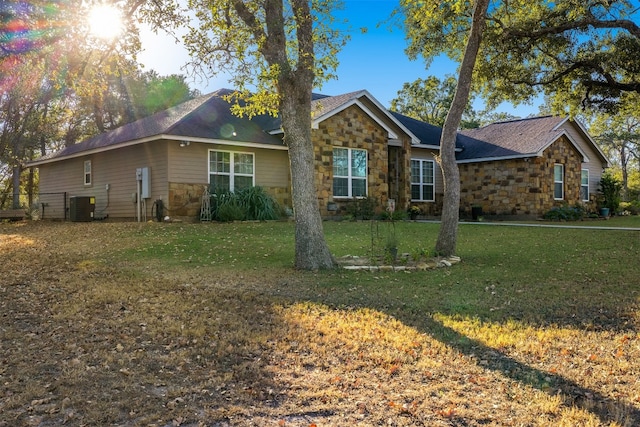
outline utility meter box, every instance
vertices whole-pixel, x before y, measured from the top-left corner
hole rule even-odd
[[[70,199],[70,220],[73,222],[89,222],[94,219],[95,203],[95,197],[89,196],[71,196]]]

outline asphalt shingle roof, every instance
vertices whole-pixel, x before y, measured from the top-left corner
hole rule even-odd
[[[251,119],[239,118],[231,113],[230,104],[221,97],[232,93],[227,89],[222,89],[210,94],[200,97],[94,137],[37,160],[46,160],[66,157],[89,150],[106,148],[136,141],[160,139],[163,135],[186,139],[193,138],[247,142],[283,146],[282,139],[268,133],[281,129],[281,118],[267,115],[258,116]],[[559,126],[566,118],[547,116],[494,123],[482,128],[460,131],[455,146],[462,151],[457,154],[458,161],[468,161],[530,156],[537,155],[564,132]],[[441,128],[392,111],[387,112],[419,140],[419,145],[435,147],[440,146]],[[336,96],[312,95],[312,111],[316,117],[330,115],[352,101],[366,94],[364,89]]]
[[[282,145],[282,140],[265,132],[258,123],[250,120],[233,115],[230,110],[230,104],[220,97],[229,92],[226,90],[221,90],[194,99],[150,116],[96,136],[77,144],[72,145],[39,160],[63,157],[90,150],[105,148],[133,141],[167,135],[185,139],[194,138],[217,139],[233,141],[260,143],[272,145]]]
[[[463,151],[457,155],[458,160],[467,160],[508,157],[527,156],[537,155],[565,131],[557,126],[567,119],[562,117],[546,116],[494,123],[480,128],[460,131],[462,137]]]

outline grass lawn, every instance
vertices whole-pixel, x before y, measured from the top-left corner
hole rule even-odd
[[[485,426],[638,426],[640,417],[640,231],[462,225],[459,230],[458,254],[463,261],[448,268],[406,272],[331,271],[303,272],[293,270],[293,223],[174,224],[21,222],[0,224],[0,426]],[[325,222],[325,234],[335,256],[376,254],[389,225],[382,223]],[[439,224],[402,222],[395,224],[400,251],[417,257],[434,247]],[[640,216],[575,224],[640,228]]]

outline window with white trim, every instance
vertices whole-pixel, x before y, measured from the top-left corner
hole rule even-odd
[[[366,197],[367,193],[367,150],[344,148],[333,148],[333,196],[338,198],[343,197]]]
[[[435,201],[435,163],[433,160],[411,159],[411,201]]]
[[[564,165],[560,164],[554,164],[554,200],[564,200]]]
[[[213,186],[216,191],[235,191],[254,186],[255,179],[254,154],[242,152],[224,151],[209,150],[209,183]]]
[[[84,186],[90,186],[92,183],[92,167],[91,160],[87,160],[85,161],[84,162]]]
[[[589,170],[587,169],[582,169],[581,172],[581,195],[582,201],[588,201],[590,200],[589,195]]]

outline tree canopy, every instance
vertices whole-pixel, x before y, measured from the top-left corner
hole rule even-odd
[[[614,111],[623,92],[640,92],[640,32],[640,28],[636,23],[639,13],[636,5],[627,0],[560,0],[552,2],[544,0],[512,0],[493,2],[487,13],[484,40],[478,59],[473,86],[492,106],[506,100],[516,103],[526,102],[543,92],[553,97],[556,104],[574,112],[583,106],[589,105],[606,110]],[[427,14],[421,0],[401,0],[401,8],[405,15],[405,27],[411,43],[407,50],[410,57],[424,56],[429,61],[439,54],[445,54],[459,63],[470,25],[472,2],[466,0],[432,3]]]
[[[622,187],[622,194],[623,200],[629,200],[629,176],[635,172],[640,171],[640,94],[632,92],[622,94],[615,114],[601,112],[597,110],[584,113],[590,124],[590,132],[608,157],[615,169],[620,172]]]
[[[38,154],[44,154],[176,104],[194,96],[182,76],[162,77],[153,72],[143,73],[134,58],[139,48],[136,14],[143,14],[145,10],[140,2],[121,3],[126,32],[114,39],[105,40],[91,36],[87,18],[92,6],[102,3],[97,1],[81,1],[57,2],[32,1],[28,2],[5,2],[0,5],[0,162],[3,176],[10,170],[14,179],[0,181],[0,188],[13,190],[13,207],[19,206],[22,164]]]
[[[441,80],[438,77],[430,76],[425,79],[420,78],[412,82],[404,83],[402,89],[398,91],[397,97],[391,100],[390,110],[397,112],[416,119],[438,126],[442,126],[445,122],[446,116],[453,100],[457,82],[455,77],[448,75]],[[473,118],[475,114],[469,102],[466,107],[463,116],[462,127],[478,127]]]

